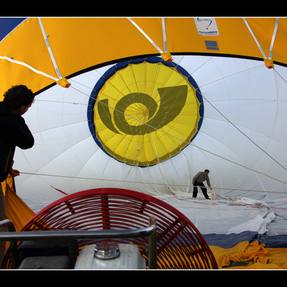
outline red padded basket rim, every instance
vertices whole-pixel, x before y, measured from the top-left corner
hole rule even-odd
[[[152,202],[161,206],[174,213],[184,219],[188,221],[191,221],[185,215],[171,205],[165,202],[150,195],[139,192],[133,190],[118,188],[93,188],[95,189],[90,189],[77,192],[74,193],[63,197],[53,202],[45,207],[39,211],[36,215],[37,216],[44,213],[48,210],[62,203],[72,199],[77,198],[80,196],[83,197],[91,195],[94,195],[95,193],[96,192],[100,194],[107,194],[122,195],[130,197],[137,199],[142,199],[143,201]]]
[[[203,236],[190,219],[177,209],[168,203],[160,199],[154,197],[150,195],[140,192],[128,189],[116,188],[95,188],[76,192],[71,194],[63,197],[53,202],[42,209],[28,222],[22,230],[25,230],[31,226],[37,219],[43,215],[48,214],[50,210],[59,205],[73,199],[83,198],[91,196],[100,195],[112,195],[110,196],[116,195],[120,196],[127,197],[127,199],[134,199],[138,201],[141,200],[142,202],[151,203],[155,204],[165,209],[170,212],[174,215],[185,224],[190,226],[193,230],[200,241],[204,251],[208,253],[208,257],[211,264],[217,267],[216,260],[213,254]]]
[[[95,192],[100,194],[115,195],[121,195],[136,199],[140,199],[147,202],[151,202],[159,205],[165,208],[184,220],[190,223],[195,230],[199,233],[201,238],[202,238],[200,231],[196,227],[191,221],[190,219],[177,209],[171,205],[162,200],[156,198],[150,195],[140,192],[132,190],[119,188],[93,188],[95,189],[90,189],[77,192],[63,197],[53,202],[42,209],[24,226],[23,230],[33,222],[35,218],[44,214],[52,208],[62,203],[75,198],[83,197],[96,194]]]

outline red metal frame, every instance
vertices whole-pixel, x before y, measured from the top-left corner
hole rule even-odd
[[[185,268],[208,269],[217,268],[217,263],[209,247],[197,228],[194,225],[184,214],[169,204],[152,196],[139,192],[125,189],[115,188],[99,188],[82,191],[68,195],[52,203],[43,209],[31,220],[26,225],[22,230],[34,230],[45,229],[80,230],[122,229],[146,227],[149,223],[150,217],[156,218],[157,250],[157,256],[158,268]],[[146,256],[144,246],[144,239],[131,239],[132,242],[140,245],[143,256]]]

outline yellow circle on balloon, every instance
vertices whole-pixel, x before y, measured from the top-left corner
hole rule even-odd
[[[146,166],[157,164],[174,156],[187,146],[199,130],[203,116],[203,104],[199,89],[190,75],[182,68],[172,63],[167,63],[154,57],[150,60],[136,61],[114,66],[111,70],[106,72],[101,80],[101,84],[96,85],[92,94],[95,100],[92,110],[95,139],[104,151],[116,159],[129,165]]]

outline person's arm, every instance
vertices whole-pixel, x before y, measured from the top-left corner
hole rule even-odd
[[[212,190],[212,188],[210,182],[209,176],[207,175],[206,179],[208,187]]]
[[[24,118],[23,119],[20,115],[19,117],[15,118],[15,120],[11,126],[11,131],[14,142],[15,145],[22,149],[26,149],[31,148],[34,144],[34,138],[30,130],[26,124]]]
[[[19,176],[20,175],[20,171],[12,168],[10,171],[10,175],[13,177]]]
[[[13,177],[19,176],[20,175],[20,171],[13,168],[14,160],[12,160],[11,165],[9,169],[9,174]]]

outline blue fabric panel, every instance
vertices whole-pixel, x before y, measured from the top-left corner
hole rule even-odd
[[[205,239],[208,244],[208,245],[212,245],[219,246],[225,248],[230,248],[242,241],[247,241],[251,242],[257,239],[257,232],[249,231],[245,231],[237,234],[234,233],[230,234],[214,234],[216,233],[208,234],[203,234],[204,239]]]
[[[287,235],[276,235],[272,236],[262,235],[258,235],[258,240],[263,243],[264,243],[266,247],[275,248],[287,248]]]
[[[253,242],[251,241],[257,240],[264,244],[266,248],[287,248],[287,235],[281,235],[269,236],[265,234],[259,234],[256,232],[249,231],[245,231],[237,234],[234,233],[230,234],[214,234],[216,233],[208,234],[204,234],[203,236],[206,241],[208,245],[212,245],[219,246],[225,248],[230,248],[239,243],[239,242],[246,241]]]
[[[6,18],[2,17],[4,18],[0,18],[0,41],[11,31],[20,23],[27,18]]]

